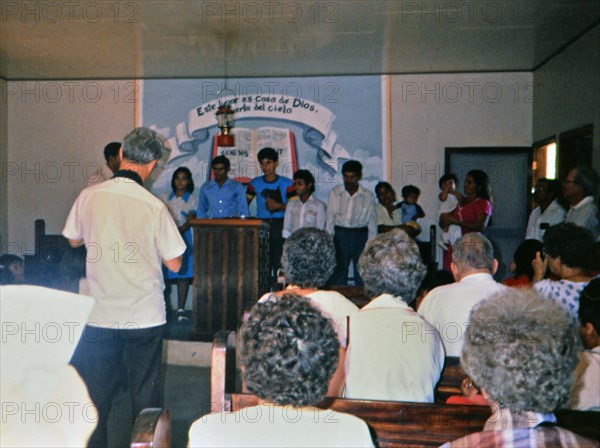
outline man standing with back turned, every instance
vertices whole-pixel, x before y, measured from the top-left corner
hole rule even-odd
[[[89,442],[89,446],[107,446],[107,421],[117,382],[121,376],[127,377],[134,416],[144,408],[159,406],[159,392],[163,331],[166,319],[163,295],[164,283],[160,261],[169,269],[178,272],[186,246],[164,203],[144,188],[143,184],[162,155],[163,141],[155,132],[146,128],[136,128],[124,138],[120,154],[120,168],[112,179],[83,190],[75,202],[67,219],[63,233],[73,247],[85,244],[87,249],[86,273],[90,288],[90,295],[97,300],[71,362],[85,382],[99,415],[98,425]]]

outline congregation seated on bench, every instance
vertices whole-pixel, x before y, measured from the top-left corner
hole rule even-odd
[[[491,409],[485,406],[449,405],[443,404],[448,395],[460,393],[460,382],[464,375],[458,358],[446,359],[445,367],[436,389],[436,404],[382,401],[357,400],[342,398],[327,398],[319,404],[319,408],[356,415],[367,423],[371,430],[375,444],[380,447],[418,447],[439,446],[444,443],[480,430],[491,415]],[[235,362],[236,358],[236,333],[228,331],[220,331],[215,335],[211,360],[211,400],[213,412],[228,411],[237,411],[257,403],[258,396],[242,393]],[[600,413],[565,410],[555,412],[559,425],[585,437],[600,441]]]

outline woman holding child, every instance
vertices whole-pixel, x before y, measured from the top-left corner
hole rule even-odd
[[[445,229],[452,225],[456,225],[460,226],[462,235],[473,232],[482,232],[487,226],[492,214],[492,195],[490,183],[488,175],[483,170],[472,170],[467,173],[463,186],[464,196],[457,192],[450,192],[458,198],[458,205],[451,213],[442,213],[440,216],[440,226]],[[444,269],[450,270],[450,264],[452,257],[452,248],[450,245],[444,255]]]

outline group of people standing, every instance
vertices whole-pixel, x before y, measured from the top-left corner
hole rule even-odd
[[[369,341],[381,327],[369,317],[387,315],[392,308],[408,322],[417,323],[420,331],[426,331],[423,317],[406,307],[416,296],[417,288],[426,271],[413,238],[398,230],[378,236],[378,212],[374,193],[361,187],[362,165],[353,159],[342,166],[343,183],[330,192],[327,206],[313,197],[315,179],[306,169],[295,172],[293,181],[277,174],[278,152],[266,147],[257,154],[263,175],[252,180],[247,188],[228,178],[229,162],[224,156],[212,159],[213,178],[202,186],[196,200],[191,171],[182,166],[173,173],[172,190],[160,200],[142,186],[164,151],[162,138],[149,128],[136,128],[125,137],[118,151],[118,167],[111,182],[103,182],[83,190],[70,211],[62,234],[75,246],[85,244],[98,252],[87,258],[86,272],[90,294],[97,300],[71,362],[84,381],[99,414],[98,424],[88,446],[106,446],[106,424],[120,373],[125,370],[135,414],[148,407],[158,407],[163,327],[166,323],[163,268],[179,279],[191,279],[191,217],[218,218],[248,216],[248,203],[256,199],[257,217],[271,224],[271,269],[277,268],[282,254],[289,292],[306,297],[338,325],[328,350],[333,354],[315,396],[297,403],[312,406],[328,389],[334,394],[344,382],[352,397],[386,388],[369,366],[383,366],[389,344],[381,344],[382,350],[369,350]],[[490,245],[480,233],[489,223],[492,207],[488,176],[478,169],[467,173],[462,196],[456,192],[456,178],[442,178],[440,200],[451,203],[440,215],[440,225],[448,232],[444,238],[454,277],[464,288],[476,281],[490,281],[496,265]],[[453,353],[449,344],[432,335],[411,348],[414,357],[426,353],[436,362],[423,362],[429,373],[420,377],[425,402],[431,400],[432,388],[439,374],[444,353],[459,354],[460,346]],[[376,189],[380,204],[392,223],[379,225],[411,229],[422,211],[415,207],[418,192],[407,190],[404,205],[389,207],[395,200],[384,187]],[[354,263],[355,284],[364,284],[359,274],[364,274],[372,303],[361,313],[341,296],[318,290],[325,284],[347,284],[349,263]],[[589,192],[582,179],[583,169],[577,168],[565,180],[564,195],[574,199]],[[435,327],[444,320],[435,314],[446,298],[438,301],[432,292],[423,300],[423,316]],[[572,216],[579,218],[589,209],[587,196],[572,206]],[[190,280],[181,282],[178,306],[182,311]],[[353,341],[347,342],[346,319],[350,314],[354,317]],[[412,216],[410,221],[395,225],[398,208]],[[329,258],[305,263],[327,249]],[[247,377],[248,383],[258,394],[262,386]],[[274,399],[278,404],[295,403],[295,399]],[[254,349],[245,352],[246,362],[251,363]],[[396,378],[387,389],[399,390]],[[273,378],[267,378],[265,385],[275,385]],[[295,313],[295,303],[293,298],[288,305]],[[374,357],[373,363],[364,361],[366,355]],[[264,303],[265,312],[276,306]],[[314,228],[304,235],[302,227]],[[250,328],[245,328],[246,338],[250,338]],[[469,295],[456,291],[458,298]],[[290,384],[285,380],[281,384],[284,389]],[[361,367],[370,368],[363,375]],[[394,344],[405,349],[407,344]],[[403,369],[408,375],[411,366]],[[339,362],[333,355],[337,350]]]
[[[191,266],[191,257],[193,252],[189,222],[192,217],[212,219],[249,216],[249,203],[256,200],[256,217],[270,224],[269,254],[271,279],[275,279],[279,268],[284,239],[297,230],[306,227],[326,229],[334,236],[336,247],[336,268],[329,283],[344,285],[348,283],[349,263],[354,262],[355,284],[362,284],[356,265],[367,240],[377,234],[377,225],[374,195],[360,185],[362,166],[358,161],[352,160],[345,163],[342,168],[344,184],[334,188],[330,194],[327,206],[314,195],[316,182],[312,173],[304,169],[297,170],[291,179],[277,174],[279,154],[275,149],[267,147],[258,151],[258,160],[263,175],[253,178],[245,190],[241,184],[229,178],[230,162],[225,156],[217,156],[211,161],[212,179],[203,184],[197,197],[191,195],[194,186],[190,169],[180,166],[173,174],[171,191],[161,197],[168,206],[182,233],[189,232],[185,239],[189,247],[183,260],[190,258],[187,266]],[[178,317],[184,316],[185,299],[192,275],[190,271],[183,271],[177,274],[167,274],[168,278],[178,278],[179,296]]]

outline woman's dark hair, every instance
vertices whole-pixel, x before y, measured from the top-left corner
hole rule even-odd
[[[562,263],[571,268],[580,268],[586,270],[590,269],[594,243],[594,239],[592,234],[589,230],[571,223],[564,222],[553,226],[551,226],[543,236],[546,254],[554,258],[560,257]]]
[[[578,314],[580,322],[583,325],[590,322],[598,334],[600,334],[600,278],[595,278],[588,283],[583,289],[580,295]]]
[[[396,195],[394,188],[393,190],[393,188],[390,183],[383,181],[379,181],[376,185],[374,189],[375,194],[378,199],[378,190],[382,189],[386,189],[394,193],[394,199]]]
[[[178,174],[183,172],[186,176],[188,180],[188,185],[187,190],[189,193],[193,193],[195,187],[194,184],[191,171],[186,167],[181,167],[177,168],[174,172],[172,176],[171,186],[173,191],[175,191],[175,180]]]
[[[484,171],[477,169],[468,172],[467,175],[472,177],[475,183],[478,188],[477,192],[477,196],[480,198],[485,199],[493,203],[493,198],[492,193],[489,176]]]
[[[537,252],[542,252],[544,246],[541,241],[534,239],[527,239],[522,242],[515,251],[513,259],[516,266],[515,277],[526,275],[531,280],[533,279],[534,273],[531,263],[535,258]]]

